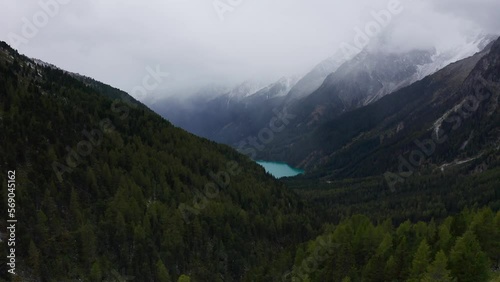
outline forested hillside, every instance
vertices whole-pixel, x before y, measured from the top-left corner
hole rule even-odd
[[[48,66],[44,67],[17,53],[2,42],[0,48],[0,121],[1,127],[0,182],[7,183],[7,170],[16,170],[17,259],[16,270],[18,281],[115,281],[117,275],[135,277],[135,281],[176,281],[183,273],[195,281],[256,281],[272,281],[286,267],[276,260],[281,250],[310,238],[318,223],[293,194],[256,164],[232,149],[192,135],[172,125],[122,92],[92,80]],[[5,261],[7,245],[1,243],[1,271],[2,279],[11,279]],[[2,189],[0,210],[7,211],[6,189]],[[2,240],[6,240],[6,222],[3,216],[0,225]]]
[[[343,221],[338,225],[328,227],[323,235],[297,248],[294,267],[285,277],[290,281],[343,281],[378,281],[383,282],[390,281],[449,282],[453,281],[468,282],[490,281],[493,277],[492,269],[498,269],[500,261],[500,211],[496,214],[489,209],[482,209],[476,212],[465,211],[453,217],[448,217],[440,222],[433,221],[413,223],[407,221],[394,228],[390,220],[382,221],[375,225],[366,217],[357,215]]]
[[[97,81],[31,60],[0,41],[0,182],[7,183],[7,171],[15,171],[16,235],[16,277],[6,273],[7,244],[0,244],[0,281],[354,281],[487,281],[497,279],[500,255],[500,163],[498,151],[498,109],[493,107],[498,95],[500,42],[493,49],[463,61],[371,105],[333,120],[317,132],[318,143],[294,139],[307,150],[316,145],[332,146],[316,168],[304,176],[277,181],[253,161],[230,148],[192,135],[174,126],[125,93]],[[411,175],[401,173],[391,156],[406,155],[413,150],[412,139],[432,136],[436,119],[443,116],[441,110],[458,105],[472,88],[492,98],[489,104],[479,106],[457,131],[449,124],[438,128],[450,132],[450,142],[436,149],[429,161],[416,168]],[[6,240],[7,216],[0,219],[0,239]],[[2,188],[0,209],[7,211],[7,190]],[[391,169],[398,180],[391,185],[383,173]],[[332,138],[339,132],[343,134],[341,139]],[[400,120],[406,125],[398,131]],[[268,151],[282,156],[283,151]],[[476,156],[467,162],[459,161]]]

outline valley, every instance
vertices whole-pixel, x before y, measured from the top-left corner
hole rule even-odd
[[[0,210],[7,211],[0,219],[0,282],[29,281],[99,282],[118,281],[187,282],[500,282],[500,27],[494,13],[500,6],[492,1],[461,3],[410,1],[305,2],[220,1],[199,3],[180,1],[100,3],[88,1],[59,6],[52,0],[33,4],[6,3],[0,27],[12,39],[15,22],[10,16],[40,8],[32,17],[35,23],[45,15],[55,24],[41,27],[20,45],[0,41],[0,180]],[[22,16],[22,36],[29,30],[28,17]],[[354,36],[355,47],[344,53]],[[216,14],[204,14],[206,6]]]

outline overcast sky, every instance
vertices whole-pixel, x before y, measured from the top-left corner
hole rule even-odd
[[[122,0],[88,0],[84,1],[68,0],[58,0],[61,4],[53,7],[46,23],[40,2],[52,2],[57,0],[30,1],[0,0],[0,39],[12,45],[13,34],[23,37],[18,46],[19,52],[52,63],[64,69],[86,75],[129,92],[135,86],[140,85],[147,72],[146,67],[157,68],[170,74],[170,78],[163,81],[155,95],[180,94],[189,92],[186,88],[212,83],[231,85],[248,79],[272,81],[284,76],[304,74],[322,60],[334,54],[342,43],[354,44],[355,28],[363,29],[374,19],[372,13],[387,9],[390,0],[313,0]],[[401,0],[402,13],[393,14],[389,26],[383,28],[397,48],[440,46],[444,48],[456,44],[466,35],[479,32],[499,34],[500,28],[500,0]],[[32,39],[22,35],[27,22],[34,23],[36,30]],[[219,12],[213,6],[218,2]]]

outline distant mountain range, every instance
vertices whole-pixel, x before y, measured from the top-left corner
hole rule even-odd
[[[0,241],[16,238],[16,250],[0,243],[0,259],[5,268],[16,258],[16,277],[3,270],[0,274],[1,281],[102,281],[134,279],[148,281],[268,281],[316,281],[419,281],[488,281],[499,278],[500,244],[500,40],[482,37],[450,51],[428,50],[390,52],[371,45],[353,58],[341,63],[330,58],[302,78],[283,78],[267,86],[247,81],[231,90],[212,85],[187,99],[171,98],[157,105],[157,111],[191,132],[238,147],[242,143],[253,147],[252,159],[283,161],[306,170],[306,175],[276,180],[248,156],[248,146],[243,152],[193,135],[174,125],[122,91],[95,80],[22,55],[0,40],[0,168],[0,181],[10,186],[1,194],[0,209],[9,211],[9,217],[22,219],[22,225],[0,218]]]
[[[0,274],[0,281],[123,281],[131,279],[142,281],[189,281],[189,276],[195,281],[255,281],[255,275],[262,281],[276,281],[287,267],[276,267],[272,273],[259,267],[272,265],[281,250],[310,238],[310,231],[316,224],[309,211],[305,211],[295,195],[278,182],[260,166],[230,147],[197,137],[173,125],[122,91],[87,77],[64,71],[50,64],[21,55],[0,40],[0,166],[4,172],[0,176],[1,183],[7,183],[8,170],[12,199],[8,209],[7,193],[2,193],[1,209],[11,212],[10,218],[22,218],[23,224],[7,223],[6,217],[0,219],[0,253],[3,270]],[[15,226],[16,244],[7,248],[7,226]],[[6,271],[8,262],[12,264],[16,276]]]
[[[500,87],[499,72],[500,41],[496,41],[477,54],[449,65],[441,70],[368,105],[345,113],[324,122],[303,134],[297,134],[297,130],[292,130],[276,137],[273,144],[261,152],[260,158],[285,161],[312,171],[322,171],[322,177],[357,177],[383,174],[387,170],[398,171],[402,157],[407,160],[414,157],[414,150],[421,150],[423,140],[434,140],[446,132],[447,143],[440,146],[434,141],[432,152],[422,158],[422,163],[415,165],[419,170],[423,167],[448,169],[452,166],[477,160],[480,164],[497,161],[500,132],[500,119],[498,101]],[[490,160],[485,162],[484,156],[489,156]]]
[[[260,130],[267,127],[276,112],[285,108],[298,117],[286,129],[295,132],[288,138],[309,134],[321,124],[350,111],[370,104],[441,69],[449,64],[470,56],[481,50],[496,37],[490,35],[478,35],[467,40],[460,46],[447,50],[432,48],[424,50],[394,51],[384,42],[375,39],[360,53],[347,60],[341,52],[323,61],[301,78],[283,78],[273,84],[265,86],[258,83],[247,81],[228,91],[220,94],[211,99],[192,97],[186,100],[173,97],[157,101],[149,106],[176,125],[198,135],[219,142],[235,146],[242,140],[250,136],[257,136]]]

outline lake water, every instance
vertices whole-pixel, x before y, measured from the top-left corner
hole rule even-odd
[[[295,176],[304,173],[304,171],[300,169],[294,168],[285,163],[270,162],[262,161],[257,161],[257,163],[264,167],[266,171],[274,176],[274,177],[278,178]]]

